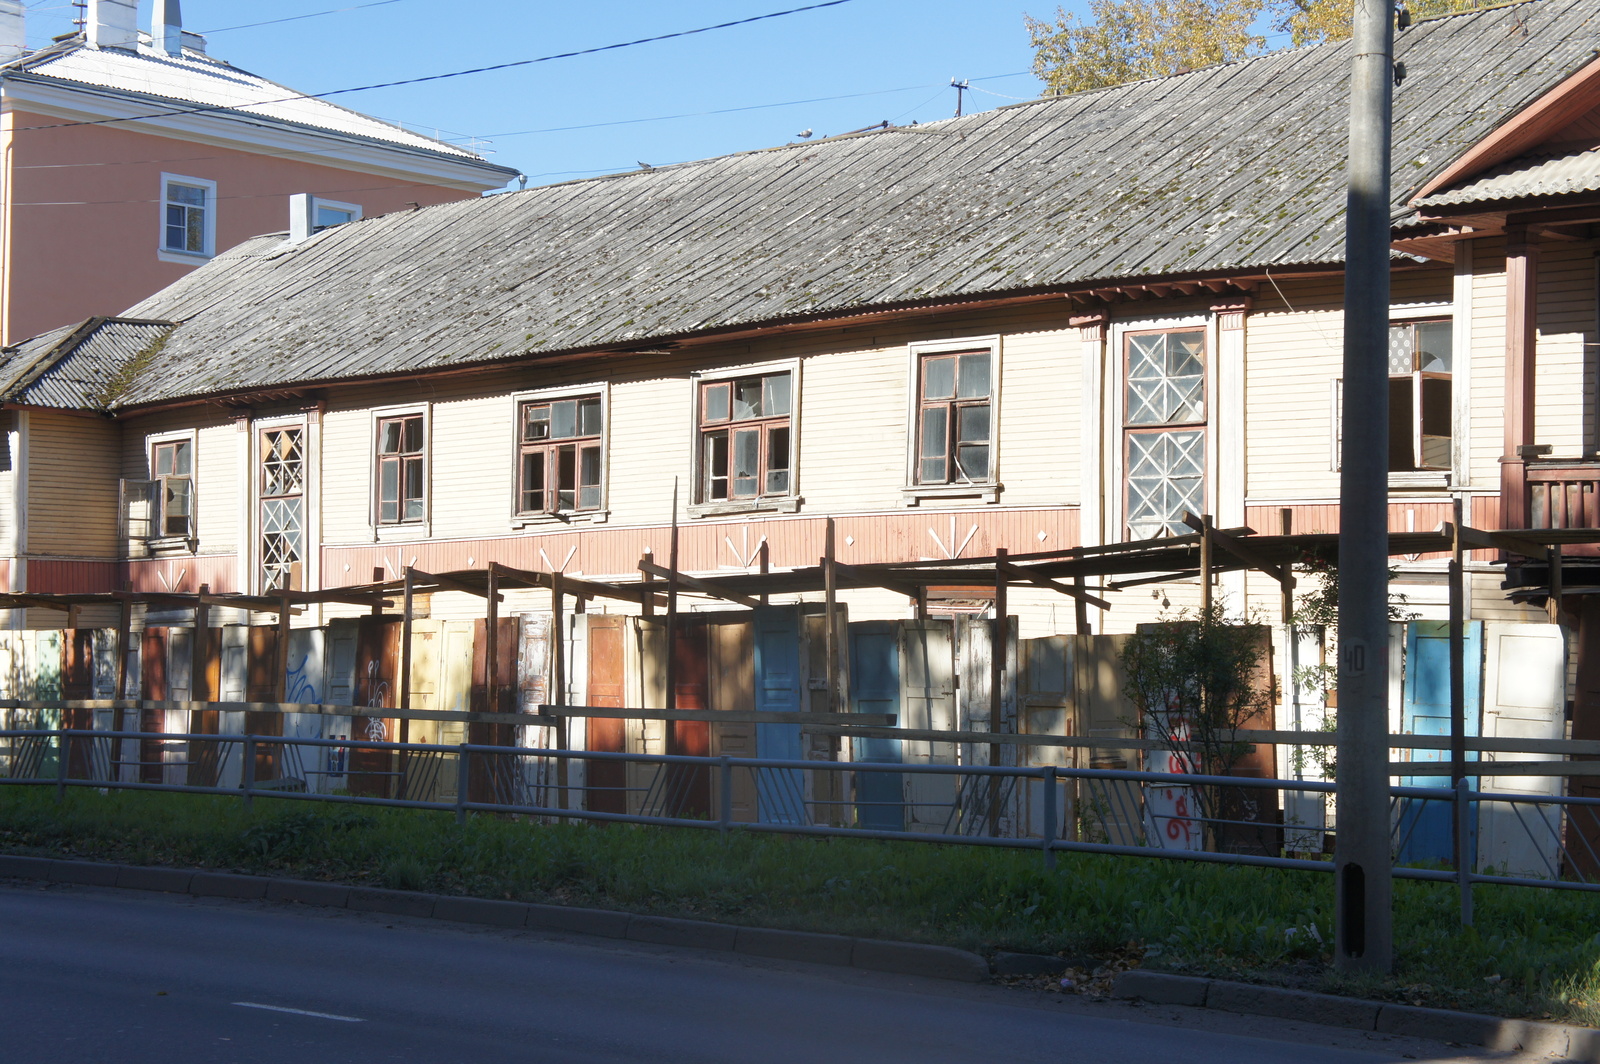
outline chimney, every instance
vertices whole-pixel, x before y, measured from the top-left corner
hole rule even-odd
[[[0,0],[0,63],[13,61],[25,54],[25,18],[22,0]]]
[[[88,0],[87,17],[85,28],[86,43],[92,48],[112,48],[135,49],[138,41],[137,20],[137,0]]]
[[[151,27],[151,36],[156,49],[174,57],[182,57],[183,37],[180,0],[155,0],[155,4]]]
[[[315,233],[314,201],[310,194],[300,193],[290,195],[290,208],[289,243],[298,243],[306,240]]]

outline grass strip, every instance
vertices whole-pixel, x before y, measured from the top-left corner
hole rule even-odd
[[[1487,885],[1476,888],[1476,927],[1459,927],[1455,885],[1395,881],[1395,974],[1388,979],[1348,980],[1331,971],[1332,877],[1301,872],[1064,853],[1051,874],[1037,854],[958,846],[613,825],[543,824],[483,815],[458,826],[448,813],[301,804],[258,797],[253,811],[226,797],[72,790],[61,804],[40,788],[0,789],[0,852],[237,871],[490,898],[562,903],[746,924],[943,944],[985,953],[1003,950],[1061,955],[1086,972],[1129,963],[1170,971],[1277,984],[1421,1005],[1596,1026],[1600,1011],[1600,897],[1585,893]]]

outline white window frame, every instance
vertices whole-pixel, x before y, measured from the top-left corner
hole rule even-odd
[[[157,250],[159,260],[164,262],[191,265],[206,261],[215,256],[217,199],[217,181],[164,172],[160,176]],[[203,250],[198,252],[169,248],[166,244],[168,189],[173,184],[203,190],[205,194]]]
[[[797,513],[804,501],[800,493],[802,362],[799,358],[787,359],[698,370],[690,372],[689,430],[690,470],[688,502],[684,510],[690,519],[748,513]],[[790,445],[789,494],[782,496],[766,496],[753,499],[706,502],[698,502],[703,462],[701,411],[702,384],[784,372],[790,373]]]
[[[189,550],[198,543],[198,479],[199,457],[197,431],[190,429],[148,434],[145,438],[145,455],[149,480],[153,483],[159,482],[155,472],[154,451],[157,446],[177,442],[187,442],[190,447],[191,458],[190,489],[190,520],[191,530],[189,536],[151,535],[147,542],[151,551],[176,549]],[[159,505],[152,501],[159,515]],[[165,520],[163,516],[155,519]]]
[[[997,503],[1004,486],[1000,478],[1001,458],[1000,437],[1002,385],[1002,337],[996,333],[991,335],[909,343],[907,349],[907,419],[905,459],[905,483],[902,493],[904,506],[918,506],[923,500],[976,499],[989,504]],[[917,479],[919,464],[919,432],[921,401],[921,366],[924,356],[988,348],[990,355],[990,402],[989,477],[986,481],[961,484],[918,484]]]
[[[511,472],[508,499],[508,523],[512,529],[587,522],[593,524],[606,523],[609,517],[610,423],[610,385],[607,381],[557,386],[520,392],[510,395],[511,426],[510,447],[507,465]],[[601,404],[601,503],[597,509],[562,513],[542,513],[532,514],[520,512],[520,410],[523,403],[597,396]]]
[[[1456,438],[1463,426],[1463,411],[1470,413],[1470,397],[1467,392],[1470,382],[1470,321],[1464,321],[1455,301],[1431,301],[1414,303],[1392,304],[1387,322],[1394,324],[1433,320],[1449,320],[1452,324],[1452,468],[1411,471],[1389,471],[1387,479],[1389,489],[1407,490],[1446,489],[1458,480],[1465,466],[1466,442]],[[1330,380],[1330,470],[1336,472],[1341,470],[1342,422],[1342,374]]]
[[[432,403],[412,403],[370,408],[369,413],[368,454],[369,480],[367,494],[369,512],[368,519],[374,542],[419,540],[431,538],[433,493],[432,474],[433,461]],[[379,523],[379,468],[380,422],[409,416],[421,416],[423,424],[423,519],[416,521],[387,524]]]
[[[1125,444],[1126,427],[1126,337],[1131,334],[1192,329],[1203,329],[1205,333],[1205,485],[1206,510],[1214,508],[1217,497],[1219,441],[1217,437],[1218,424],[1217,365],[1220,338],[1216,314],[1208,311],[1175,314],[1132,320],[1115,320],[1110,323],[1105,351],[1105,360],[1108,366],[1107,411],[1102,447],[1107,459],[1106,501],[1108,535],[1112,543],[1125,540],[1128,534]],[[1242,429],[1243,411],[1239,411],[1233,424]]]
[[[249,534],[248,550],[240,552],[249,565],[248,580],[241,585],[259,594],[263,591],[262,560],[261,434],[266,430],[296,427],[301,429],[305,465],[302,496],[302,584],[308,589],[318,586],[319,571],[316,565],[320,547],[320,536],[315,534],[320,518],[317,504],[320,492],[319,457],[313,446],[315,442],[313,417],[303,412],[243,420],[242,427],[247,434],[244,490],[241,495],[246,511],[246,519],[242,526]]]
[[[363,209],[360,204],[338,201],[321,197],[312,196],[312,208],[311,227],[313,234],[336,226],[318,227],[316,223],[316,212],[322,207],[351,212],[350,222],[361,220],[363,216]]]

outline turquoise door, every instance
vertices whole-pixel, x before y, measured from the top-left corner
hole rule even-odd
[[[800,618],[796,606],[758,608],[754,615],[754,641],[755,700],[757,712],[798,712],[800,708],[799,652],[800,642]],[[757,818],[759,822],[796,825],[808,823],[804,793],[804,775],[801,770],[764,768],[757,771]],[[756,753],[762,759],[800,760],[803,756],[799,723],[758,723]]]
[[[1446,737],[1450,736],[1449,631],[1446,622],[1409,622],[1406,628],[1405,669],[1402,709],[1402,732],[1413,735]],[[1403,798],[1397,804],[1395,826],[1397,862],[1403,864],[1434,863],[1449,864],[1453,857],[1453,815],[1450,801]],[[1465,735],[1478,736],[1482,697],[1482,622],[1467,622],[1464,635],[1464,714]],[[1401,786],[1449,788],[1449,776],[1420,775],[1400,777]],[[1449,750],[1438,749],[1411,751],[1412,761],[1436,763],[1449,761]],[[1477,818],[1475,808],[1468,816],[1475,850]],[[1468,759],[1477,760],[1476,752],[1468,751]],[[1478,780],[1469,778],[1469,785],[1476,788]]]
[[[849,624],[850,676],[850,705],[853,712],[900,714],[900,664],[898,626],[895,622],[858,622]],[[874,771],[853,773],[856,802],[856,826],[878,830],[905,830],[905,814],[902,773]],[[859,762],[900,764],[902,760],[900,740],[861,737],[852,741],[852,759]]]

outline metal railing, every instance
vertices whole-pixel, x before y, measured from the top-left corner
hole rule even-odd
[[[1283,817],[1289,795],[1322,803],[1335,786],[1329,782],[1061,767],[1026,767],[657,755],[463,744],[449,746],[364,740],[46,728],[0,730],[8,755],[0,784],[53,787],[60,798],[70,788],[159,791],[236,796],[248,806],[258,797],[444,811],[463,821],[468,813],[516,814],[545,821],[567,820],[924,842],[1038,850],[1051,868],[1058,852],[1082,852],[1326,872],[1334,870],[1321,843],[1335,828]],[[1459,884],[1463,920],[1470,923],[1472,886],[1487,883],[1600,891],[1600,799],[1478,791],[1466,779],[1453,788],[1392,787],[1391,802],[1396,877]],[[1480,829],[1515,867],[1479,866]]]

